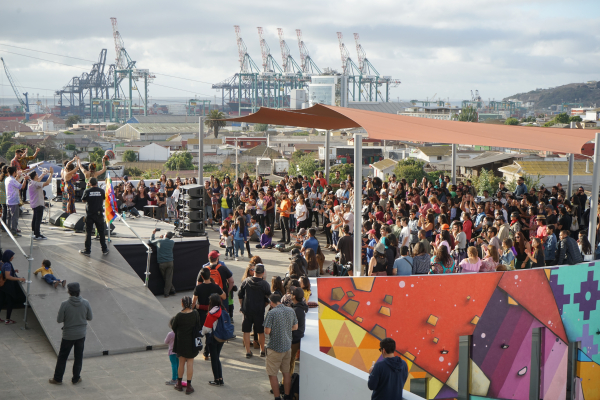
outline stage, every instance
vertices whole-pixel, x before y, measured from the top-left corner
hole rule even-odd
[[[146,262],[146,249],[130,229],[121,221],[114,221],[115,229],[108,245],[110,252],[107,256],[102,256],[99,240],[92,240],[91,256],[84,256],[78,252],[84,247],[85,234],[47,224],[42,224],[42,232],[49,240],[33,241],[33,259],[29,303],[43,328],[54,350],[58,353],[62,336],[62,325],[56,322],[57,313],[61,303],[69,297],[66,289],[59,286],[56,290],[39,276],[34,277],[33,272],[40,267],[43,259],[50,259],[55,277],[72,282],[79,282],[81,286],[81,296],[90,302],[93,313],[93,321],[89,322],[84,353],[86,357],[164,348],[164,331],[171,316],[160,303],[150,289],[145,287],[143,279]],[[174,272],[175,288],[192,289],[198,273],[208,254],[208,239],[193,237],[189,238],[176,238],[176,265],[186,266]],[[173,229],[172,225],[145,217],[127,219],[128,224],[145,240],[149,240],[153,228],[162,228],[158,235]],[[28,262],[20,253],[6,233],[1,234],[1,245],[3,250],[11,249],[16,253],[13,263],[20,277],[27,277]],[[31,213],[24,215],[18,222],[23,236],[16,240],[28,255],[30,246]],[[163,281],[156,264],[156,252],[154,252],[149,287],[162,296]],[[57,211],[61,205],[54,203],[52,209]],[[26,292],[26,283],[21,283],[23,291]],[[77,203],[78,210],[85,206],[81,203]],[[135,263],[133,268],[128,261]]]

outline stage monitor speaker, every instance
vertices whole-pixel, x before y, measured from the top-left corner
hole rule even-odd
[[[182,213],[182,217],[191,221],[202,221],[202,217],[203,215],[202,211],[185,209]]]
[[[69,215],[68,213],[61,211],[56,211],[50,218],[50,224],[57,226],[60,226],[60,221],[64,216],[65,220]]]
[[[205,228],[203,223],[201,222],[186,222],[182,225],[184,225],[184,231],[189,232],[191,232],[199,234],[204,234],[205,232]]]
[[[182,186],[182,191],[183,193],[188,195],[192,198],[202,198],[203,196],[204,190],[205,190],[203,186],[194,184],[190,184],[192,185],[186,185]]]
[[[184,185],[182,188],[182,195],[180,200],[180,204],[183,208],[183,218],[184,222],[182,225],[184,235],[188,234],[195,235],[201,235],[205,234],[204,217],[204,194],[205,190],[203,186],[199,185]]]
[[[71,214],[64,222],[64,227],[70,229],[72,229],[78,232],[82,232],[84,229],[84,216],[75,214]]]

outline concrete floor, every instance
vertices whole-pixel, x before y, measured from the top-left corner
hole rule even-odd
[[[31,309],[28,314],[28,330],[23,330],[23,308],[13,311],[13,318],[18,324],[8,326],[0,324],[0,399],[136,399],[140,398],[151,399],[179,398],[184,395],[163,383],[170,378],[171,371],[167,350],[160,350],[87,358],[83,361],[82,382],[74,387],[69,380],[72,361],[68,362],[63,385],[57,386],[48,383],[48,379],[52,377],[56,360],[56,355]],[[221,356],[225,386],[216,388],[208,385],[208,381],[213,379],[210,361],[204,361],[202,355],[196,358],[193,382],[196,391],[192,396],[244,399],[268,399],[272,397],[263,359],[254,351],[255,357],[246,360],[241,337],[241,326],[242,318],[236,301],[234,316],[237,339],[225,344]],[[269,283],[273,275],[285,276],[289,262],[289,255],[275,250],[252,249],[253,255],[261,256],[266,267]],[[180,300],[183,295],[191,295],[190,291],[167,298],[157,297],[168,313],[173,315],[180,310]],[[248,261],[247,253],[243,260],[225,262],[233,273],[236,285],[238,285]],[[30,220],[26,217],[19,222],[24,237],[29,235]],[[168,333],[168,320],[155,328],[159,332]],[[2,240],[4,249],[10,248],[8,236],[3,232]],[[216,232],[209,232],[210,243],[218,243]],[[326,252],[327,261],[332,260],[332,252]]]

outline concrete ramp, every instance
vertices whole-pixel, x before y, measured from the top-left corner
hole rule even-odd
[[[90,302],[93,313],[93,319],[88,326],[84,353],[86,357],[138,351],[164,347],[164,338],[170,316],[150,291],[144,287],[142,281],[116,249],[109,243],[110,254],[106,256],[102,255],[97,241],[93,241],[91,257],[83,256],[77,251],[84,246],[71,240],[58,239],[63,234],[71,239],[69,233],[55,231],[53,236],[58,240],[38,241],[34,243],[33,256],[35,260],[31,272],[40,267],[43,259],[51,260],[53,272],[60,279],[65,279],[69,282],[79,282],[81,286],[81,296]],[[32,275],[29,303],[54,349],[58,354],[62,337],[62,325],[56,322],[57,315],[61,302],[69,298],[66,288],[60,286],[56,289],[44,281],[40,275],[36,277]],[[13,263],[20,276],[27,276],[28,262],[22,257],[16,256]],[[23,237],[18,242],[28,250]],[[26,286],[22,284],[25,292]]]

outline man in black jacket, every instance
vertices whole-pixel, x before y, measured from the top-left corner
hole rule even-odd
[[[558,243],[556,254],[556,265],[562,265],[567,264],[572,265],[577,264],[583,262],[583,257],[579,249],[577,241],[570,236],[570,232],[567,230],[562,230],[559,235],[560,239]]]
[[[390,338],[386,338],[380,342],[380,349],[383,359],[373,364],[369,370],[368,386],[372,393],[371,400],[401,399],[404,385],[408,376],[408,368],[406,362],[399,357],[395,355],[396,344],[394,340]]]
[[[263,324],[264,320],[265,308],[269,302],[268,297],[271,293],[270,286],[263,278],[265,273],[265,269],[263,264],[256,264],[255,269],[254,276],[248,278],[241,284],[238,296],[241,308],[240,311],[244,316],[242,324],[243,340],[246,351],[246,357],[250,359],[253,355],[250,349],[250,333],[253,327],[258,336],[261,352],[261,357],[265,357],[265,343],[264,328]]]
[[[102,252],[103,255],[107,255],[109,252],[105,239],[105,233],[106,227],[103,214],[104,208],[105,191],[97,186],[98,183],[96,178],[92,178],[89,180],[90,188],[86,189],[81,200],[86,203],[86,215],[85,222],[86,228],[85,249],[79,251],[81,254],[89,256],[91,252],[91,236],[95,226],[99,236]]]
[[[300,348],[300,343],[305,331],[305,324],[306,314],[308,311],[308,306],[305,301],[304,296],[304,292],[302,288],[297,287],[292,290],[292,302],[293,300],[292,308],[295,312],[298,320],[298,328],[292,331],[291,362],[290,360],[290,374],[294,374],[296,356]]]

